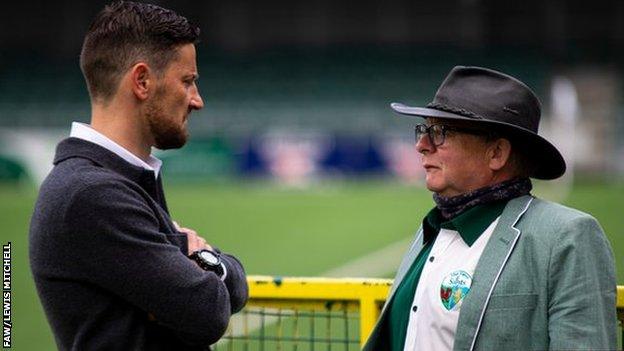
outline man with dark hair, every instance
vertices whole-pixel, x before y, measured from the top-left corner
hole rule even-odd
[[[248,291],[243,267],[235,257],[221,252],[191,229],[179,227],[170,217],[164,195],[160,173],[161,161],[151,155],[151,148],[169,149],[182,147],[188,138],[187,121],[190,113],[204,106],[198,90],[195,44],[200,30],[174,12],[157,6],[130,2],[119,2],[108,6],[98,14],[85,37],[80,61],[91,98],[91,124],[73,123],[70,137],[59,143],[54,161],[54,168],[42,185],[31,222],[30,235],[30,254],[31,268],[39,294],[60,350],[206,350],[223,335],[232,314],[242,309],[247,299]]]
[[[422,156],[427,188],[432,191],[436,206],[425,218],[399,268],[392,288],[379,320],[365,346],[366,351],[401,350],[614,350],[616,346],[615,294],[616,290],[613,255],[608,241],[597,221],[588,214],[536,198],[529,193],[532,187],[529,177],[555,180],[565,172],[566,165],[559,151],[549,142],[537,134],[541,110],[539,100],[525,84],[503,73],[479,67],[454,67],[436,93],[433,101],[424,108],[392,104],[392,108],[400,114],[427,119],[426,123],[415,125],[416,149]]]

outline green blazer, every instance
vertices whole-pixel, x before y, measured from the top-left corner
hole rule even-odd
[[[453,350],[616,350],[616,286],[613,255],[608,240],[596,220],[588,214],[526,195],[510,200],[500,217],[499,221],[477,264],[470,292],[465,298],[461,307]],[[400,265],[387,301],[391,299],[396,289],[423,246],[422,227]],[[378,322],[364,347],[366,351],[381,351],[389,349],[389,343],[382,327],[387,316],[387,302]]]

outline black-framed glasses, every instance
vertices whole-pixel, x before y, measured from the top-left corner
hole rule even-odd
[[[438,124],[435,124],[428,126],[425,124],[419,124],[415,126],[415,142],[418,143],[422,137],[426,134],[427,135],[431,144],[436,147],[440,146],[445,143],[446,135],[447,131],[456,131],[470,134],[481,135],[486,135],[490,134],[486,131],[478,129],[450,126]]]

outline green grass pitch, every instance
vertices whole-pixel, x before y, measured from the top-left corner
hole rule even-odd
[[[433,203],[427,190],[386,182],[370,182],[334,182],[316,185],[308,189],[290,190],[264,183],[240,184],[167,184],[166,189],[172,217],[182,225],[197,230],[212,244],[239,257],[246,267],[248,274],[293,275],[313,276],[411,235]],[[3,226],[2,242],[12,241],[13,333],[13,347],[18,350],[47,350],[55,348],[52,336],[38,301],[28,266],[27,249],[28,224],[36,194],[35,189],[0,186],[0,222]],[[623,208],[624,183],[608,184],[583,183],[575,186],[564,203],[590,213],[598,219],[609,236],[616,258],[619,284],[624,284],[624,223]]]

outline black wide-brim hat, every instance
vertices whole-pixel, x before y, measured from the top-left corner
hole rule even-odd
[[[534,165],[534,172],[529,176],[539,179],[555,179],[563,175],[566,169],[566,164],[561,154],[554,145],[538,134],[541,109],[539,100],[529,87],[517,79],[505,74],[487,68],[456,66],[450,72],[437,91],[432,102],[425,107],[412,107],[399,103],[392,103],[390,107],[400,114],[425,118],[449,119],[473,122],[512,140],[512,147],[525,154]]]

